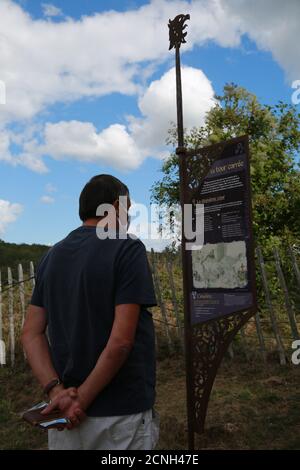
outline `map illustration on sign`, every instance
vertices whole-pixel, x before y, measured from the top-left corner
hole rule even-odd
[[[229,243],[208,244],[204,245],[202,249],[192,251],[193,285],[196,288],[223,288],[230,289],[247,287],[247,268],[246,245],[245,241],[234,241]]]

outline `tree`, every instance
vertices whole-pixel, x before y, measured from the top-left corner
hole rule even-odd
[[[300,240],[300,175],[298,157],[300,145],[300,115],[294,107],[281,101],[274,106],[261,104],[255,95],[243,88],[233,84],[227,84],[224,88],[223,96],[216,96],[217,104],[206,115],[204,127],[195,128],[185,135],[185,144],[187,148],[197,148],[246,134],[249,135],[251,162],[251,182],[253,197],[253,219],[256,242],[265,245],[272,244],[278,240],[294,243]],[[162,166],[163,178],[152,186],[152,201],[161,204],[171,205],[179,202],[179,176],[178,157],[173,152]],[[176,128],[174,125],[169,132],[167,143],[176,146]]]
[[[32,261],[36,266],[42,256],[49,250],[49,246],[36,244],[18,244],[5,242],[0,239],[0,269],[2,273],[2,282],[6,282],[7,271],[7,267],[11,267],[13,271],[13,277],[17,280],[17,267],[20,262],[27,273],[29,269],[29,262]]]

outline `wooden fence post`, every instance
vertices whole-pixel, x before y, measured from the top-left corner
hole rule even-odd
[[[166,265],[170,283],[172,302],[173,307],[176,319],[176,323],[178,332],[178,336],[180,340],[180,344],[182,350],[183,348],[183,331],[181,325],[179,314],[179,307],[176,295],[176,291],[175,286],[173,274],[173,265],[172,260],[166,258]]]
[[[18,267],[18,276],[19,288],[19,292],[21,308],[22,321],[21,324],[23,328],[25,317],[25,289],[24,282],[23,269],[22,264],[19,264]]]
[[[34,275],[35,277],[34,265],[32,261],[30,261],[30,277],[32,285],[33,290],[35,286],[35,279]]]
[[[13,281],[11,268],[8,267],[8,304],[9,322],[9,326],[10,348],[10,353],[11,363],[12,367],[14,367],[15,359],[15,339],[14,318],[14,309],[13,288]]]
[[[289,247],[288,249],[292,262],[292,263],[296,278],[299,287],[300,289],[300,270],[297,262],[296,257],[292,248],[293,247]]]
[[[159,279],[156,268],[155,255],[153,248],[151,250],[152,271],[154,284],[158,303],[161,313],[164,326],[165,333],[167,338],[167,342],[169,351],[172,349],[172,342],[170,333],[169,328],[165,305],[162,298]]]
[[[232,341],[229,345],[227,350],[229,355],[230,359],[234,359],[234,353]]]
[[[3,338],[3,327],[2,310],[2,284],[1,273],[1,269],[0,272],[0,340],[4,339]]]
[[[257,335],[258,337],[260,350],[263,358],[263,362],[266,363],[266,350],[265,343],[262,330],[260,318],[259,313],[258,311],[255,315],[255,320]]]
[[[0,367],[2,367],[5,363],[6,362],[5,357],[5,347],[3,331],[3,313],[2,306],[3,308],[2,299],[2,288],[1,269],[0,271],[0,355],[1,353]]]
[[[265,294],[266,302],[269,311],[273,332],[276,340],[279,357],[281,366],[286,364],[285,348],[282,341],[279,329],[277,323],[276,315],[274,310],[271,298],[271,294],[269,289],[267,275],[265,267],[265,264],[261,249],[260,247],[257,247],[256,251],[258,259],[258,263],[259,265],[262,278],[262,283]]]
[[[250,357],[248,351],[248,346],[246,338],[245,329],[244,325],[242,328],[241,326],[240,332],[242,347],[243,350],[245,354],[246,358],[246,360],[249,360]]]
[[[299,334],[296,321],[294,312],[290,300],[288,290],[284,276],[281,266],[279,254],[277,249],[275,248],[274,247],[273,253],[274,253],[276,268],[278,275],[281,287],[283,291],[285,300],[285,303],[288,315],[291,328],[292,335],[295,340],[299,339]]]

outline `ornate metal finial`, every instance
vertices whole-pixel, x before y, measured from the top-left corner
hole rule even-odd
[[[185,36],[186,38],[187,32],[183,32],[187,26],[185,22],[190,19],[190,15],[189,14],[183,15],[185,14],[179,14],[172,20],[169,19],[168,28],[169,26],[169,42],[170,40],[169,50],[173,48],[179,48],[182,43],[186,43]]]

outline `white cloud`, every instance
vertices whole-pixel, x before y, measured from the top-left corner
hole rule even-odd
[[[54,5],[52,4],[46,3],[42,3],[42,8],[44,16],[48,17],[52,17],[61,16],[62,14],[62,10]]]
[[[8,131],[4,131],[0,132],[0,160],[10,163],[12,158],[10,154],[10,136]]]
[[[29,169],[35,172],[40,173],[44,173],[49,172],[44,162],[40,157],[36,150],[37,148],[37,143],[34,139],[30,139],[28,129],[22,134],[15,134],[11,131],[7,129],[3,129],[2,132],[0,129],[0,160],[13,166],[24,166]],[[11,144],[16,144],[20,145],[22,149],[19,154],[15,155],[11,152]]]
[[[48,169],[45,164],[43,160],[37,155],[30,153],[26,153],[26,152],[21,154],[16,158],[17,157],[12,157],[15,164],[23,166],[37,173],[43,174],[48,172]]]
[[[156,156],[160,158],[164,155],[167,132],[171,122],[176,122],[175,68],[174,67],[162,76],[159,80],[153,81],[139,99],[139,106],[142,116],[138,119],[132,116],[128,116],[128,125],[114,124],[99,132],[92,123],[75,121],[52,123],[48,123],[45,128],[45,142],[39,151],[57,159],[73,159],[85,162],[103,163],[119,169],[130,170],[137,168],[147,156]],[[185,66],[182,70],[182,80],[185,109],[185,126],[189,128],[203,124],[205,113],[215,104],[213,87],[210,82],[201,70]]]
[[[57,188],[51,183],[47,183],[45,187],[45,191],[48,193],[53,193],[57,192]]]
[[[11,0],[0,0],[0,61],[1,65],[0,78],[6,85],[6,105],[1,106],[0,121],[0,159],[14,165],[23,165],[36,172],[45,173],[47,168],[41,156],[40,140],[28,135],[27,126],[31,126],[33,120],[50,105],[59,102],[67,102],[88,97],[96,97],[115,92],[138,95],[141,117],[130,117],[126,126],[114,123],[106,129],[98,131],[93,123],[74,121],[48,124],[45,129],[45,152],[51,152],[55,158],[74,158],[81,161],[103,162],[125,169],[134,169],[150,154],[162,155],[161,148],[164,144],[166,132],[170,120],[175,120],[175,81],[167,74],[144,90],[144,85],[161,61],[173,60],[173,56],[168,50],[168,20],[180,12],[190,13],[191,17],[188,28],[188,41],[182,49],[182,53],[211,40],[224,47],[235,47],[239,45],[242,34],[248,33],[261,49],[270,51],[286,71],[289,77],[298,79],[300,75],[300,50],[298,46],[298,25],[300,14],[300,0],[285,2],[278,0],[195,0],[190,2],[179,0],[154,0],[148,4],[126,12],[109,11],[98,13],[78,19],[64,18],[59,22],[52,21],[49,12],[55,14],[55,6],[47,3],[48,18],[35,20],[22,7]],[[212,101],[211,86],[206,78],[191,69],[184,72],[190,75],[188,87],[184,89],[185,125],[200,125],[204,110],[208,110]],[[25,127],[24,135],[16,135],[7,128],[11,122],[23,123]],[[11,144],[17,142],[21,150],[16,155],[11,152]],[[75,136],[74,143],[70,140],[78,130],[82,138],[82,142]],[[197,95],[193,100],[192,89]]]
[[[66,102],[84,97],[99,96],[114,92],[133,94],[138,92],[144,77],[142,72],[146,62],[151,67],[151,63],[173,57],[168,50],[168,35],[167,20],[182,10],[191,12],[193,20],[189,28],[189,41],[184,50],[190,50],[194,44],[200,44],[212,38],[222,45],[234,46],[238,44],[239,38],[231,18],[226,16],[219,0],[211,1],[202,0],[191,4],[181,1],[156,0],[137,9],[125,12],[109,11],[83,17],[77,20],[66,18],[59,22],[33,18],[18,5],[10,0],[0,0],[0,31],[1,41],[0,45],[1,79],[6,83],[7,95],[7,103],[0,115],[0,122],[8,122],[32,118],[49,105],[58,102]]]
[[[50,104],[75,100],[84,97],[99,96],[115,92],[134,94],[138,92],[144,78],[143,69],[163,60],[173,57],[168,50],[168,34],[167,21],[181,11],[191,13],[188,31],[188,42],[184,45],[183,52],[211,40],[225,47],[238,47],[242,33],[247,33],[257,42],[259,47],[269,50],[290,75],[297,79],[300,75],[300,66],[298,42],[298,25],[300,14],[300,2],[296,0],[285,2],[278,0],[251,0],[199,0],[190,2],[180,1],[154,0],[148,4],[126,12],[109,11],[83,17],[77,20],[66,18],[59,23],[41,19],[35,20],[18,5],[10,0],[1,0],[0,5],[0,48],[1,78],[6,84],[7,102],[0,115],[0,122],[5,123],[15,120],[30,119]]]
[[[22,211],[23,209],[22,205],[18,203],[12,203],[6,200],[4,200],[0,199],[0,234],[4,234],[4,233],[6,229],[9,224],[15,221]]]
[[[51,204],[55,202],[55,199],[52,197],[48,195],[43,195],[40,199],[41,202],[45,204]]]
[[[160,157],[163,148],[171,122],[176,122],[176,89],[175,68],[172,68],[162,76],[159,80],[153,81],[145,92],[140,98],[138,103],[143,118],[129,117],[129,129],[132,136],[139,147],[149,154],[157,153]],[[211,83],[202,71],[198,69],[190,67],[182,67],[182,89],[184,105],[184,126],[189,129],[195,126],[199,126],[203,124],[205,115],[215,103],[214,96],[214,91]]]
[[[300,0],[291,0],[284,2],[281,0],[222,0],[225,14],[232,17],[236,24],[239,25],[240,33],[247,33],[253,41],[255,41],[259,49],[265,50],[271,52],[275,60],[280,64],[287,74],[288,78],[290,82],[300,77],[300,59],[299,36],[300,8]]]
[[[55,124],[47,123],[45,130],[45,145],[44,152],[57,159],[73,159],[85,162],[94,162],[103,163],[126,170],[130,170],[138,167],[142,160],[142,156],[134,141],[126,129],[124,125],[114,124],[100,132],[97,131],[92,123],[75,121],[67,122],[63,121]]]

